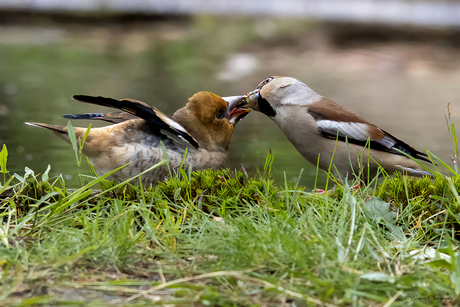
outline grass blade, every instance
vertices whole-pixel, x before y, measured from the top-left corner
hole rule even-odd
[[[7,144],[3,144],[2,152],[1,150],[0,153],[0,169],[3,174],[4,174],[8,173],[6,166],[7,162],[8,152],[6,145]]]
[[[79,160],[78,155],[78,149],[76,137],[74,128],[73,127],[70,120],[69,120],[67,124],[68,133],[71,144],[75,153],[76,161],[78,165]]]

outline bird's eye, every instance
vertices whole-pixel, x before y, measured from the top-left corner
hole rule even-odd
[[[273,77],[270,77],[268,78],[263,81],[258,85],[257,89],[260,89],[265,85],[274,79]]]
[[[224,118],[224,110],[220,110],[216,115],[216,119],[220,120]]]

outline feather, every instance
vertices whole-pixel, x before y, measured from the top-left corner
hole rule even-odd
[[[127,120],[134,119],[138,119],[140,118],[136,116],[129,113],[123,112],[111,112],[106,114],[102,113],[96,113],[74,114],[67,114],[62,116],[63,118],[70,119],[80,119],[97,120],[101,120],[106,121],[112,123],[119,123]]]
[[[42,123],[34,122],[25,122],[25,124],[31,126],[36,127],[49,129],[58,134],[67,134],[67,127],[60,125],[54,125]]]
[[[117,108],[136,116],[145,120],[150,124],[167,131],[180,137],[187,141],[190,145],[196,149],[200,148],[199,143],[178,123],[155,108],[143,102],[132,99],[125,99],[119,100],[98,96],[74,95],[73,99],[80,102],[95,104],[113,108]]]
[[[319,120],[317,121],[319,132],[326,138],[337,138],[337,134],[340,141],[347,141],[353,144],[364,146],[366,146],[369,140],[368,146],[372,149],[389,152],[399,155],[403,155],[399,150],[415,158],[425,161],[430,162],[427,158],[423,158],[428,155],[418,151],[406,143],[394,137],[388,133],[372,125],[365,123],[343,122],[338,122],[330,120]],[[374,133],[377,128],[381,133]],[[376,139],[376,136],[380,136],[382,133],[382,137]]]
[[[426,154],[418,151],[406,143],[396,138],[390,134],[374,125],[369,123],[354,113],[347,110],[343,107],[324,97],[316,102],[308,106],[308,112],[317,122],[320,133],[327,138],[336,138],[338,133],[339,140],[344,141],[346,138],[349,143],[364,146],[370,140],[369,145],[372,149],[389,152],[399,155],[403,155],[400,150],[413,157],[425,161],[432,162],[425,158]]]

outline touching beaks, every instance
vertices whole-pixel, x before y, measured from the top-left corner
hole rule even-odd
[[[258,99],[260,96],[260,91],[261,90],[257,89],[251,92],[246,95],[246,99],[245,104],[241,105],[240,106],[240,107],[247,108],[254,108],[255,104],[257,103]]]
[[[234,125],[240,120],[246,116],[251,110],[243,106],[246,104],[246,96],[230,96],[228,97],[222,97],[228,104],[227,110],[228,118],[229,122]]]

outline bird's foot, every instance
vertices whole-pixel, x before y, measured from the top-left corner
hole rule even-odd
[[[335,192],[336,188],[336,186],[334,186],[334,188],[330,190],[326,191],[322,189],[316,189],[311,192],[316,194],[323,195],[327,193],[331,193]],[[351,188],[356,191],[357,190],[361,187],[361,183],[354,185]]]
[[[322,189],[316,189],[311,192],[314,193],[315,193],[319,195],[323,195],[333,193],[335,191],[335,187],[334,189],[328,190],[326,191]]]

